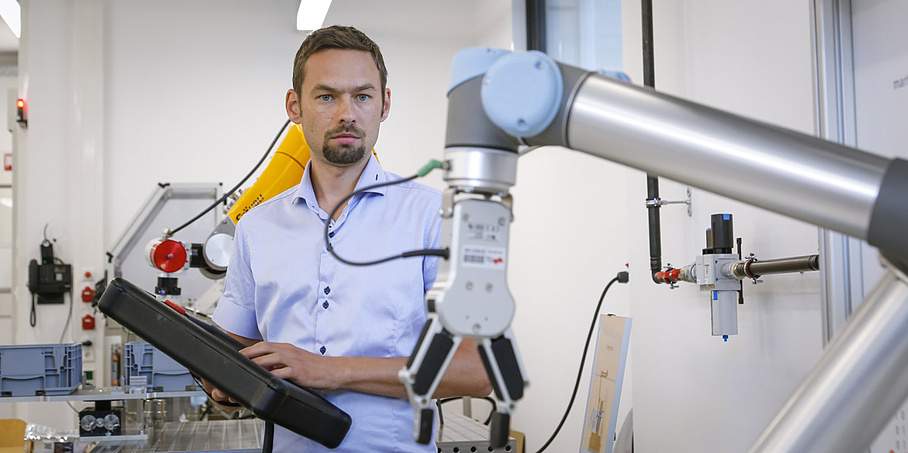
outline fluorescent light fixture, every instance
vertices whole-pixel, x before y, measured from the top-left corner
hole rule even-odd
[[[17,39],[20,38],[21,30],[21,19],[20,6],[17,0],[0,0],[0,16],[6,23]]]
[[[300,31],[312,31],[321,28],[323,24],[332,0],[301,0],[297,16],[297,29]]]

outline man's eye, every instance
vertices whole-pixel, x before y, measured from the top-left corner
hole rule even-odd
[[[324,94],[324,95],[319,96],[319,100],[326,102],[333,100],[331,95]]]
[[[367,101],[369,98],[369,96],[365,94],[360,94],[356,96],[356,99],[362,102]]]

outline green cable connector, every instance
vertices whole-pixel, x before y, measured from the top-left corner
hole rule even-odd
[[[432,159],[420,169],[417,173],[418,177],[424,177],[434,169],[439,168],[437,169],[442,169],[444,166],[444,164],[438,160]]]

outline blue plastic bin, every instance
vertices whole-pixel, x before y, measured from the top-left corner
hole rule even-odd
[[[198,387],[189,370],[147,342],[138,341],[125,344],[125,372],[126,382],[129,384],[134,376],[144,376],[146,380],[146,390],[150,392],[198,390]]]
[[[82,371],[82,345],[77,343],[67,344],[15,345],[0,346],[0,397],[11,397],[71,394],[78,388]]]

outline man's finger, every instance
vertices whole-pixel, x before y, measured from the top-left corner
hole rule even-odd
[[[285,368],[280,368],[272,370],[271,369],[271,373],[275,376],[282,379],[293,379],[293,370],[289,367],[283,367]]]
[[[248,358],[253,358],[257,357],[274,352],[273,343],[267,342],[260,342],[239,351],[242,354]]]
[[[286,364],[278,354],[266,354],[252,358],[253,362],[267,369],[271,369],[286,366]]]

